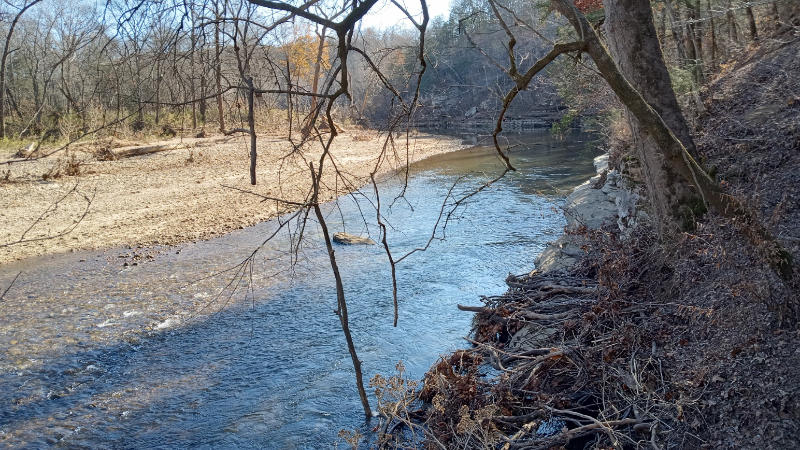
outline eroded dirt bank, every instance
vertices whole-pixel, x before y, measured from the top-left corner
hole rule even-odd
[[[288,211],[290,207],[236,190],[241,189],[301,203],[308,194],[310,183],[307,161],[317,162],[321,151],[320,144],[311,144],[300,152],[294,151],[287,139],[260,135],[258,143],[257,186],[250,186],[248,172],[249,154],[247,137],[232,138],[226,142],[215,140],[208,145],[200,141],[193,142],[192,147],[115,160],[104,161],[93,154],[76,151],[35,161],[12,164],[8,176],[0,185],[0,264],[33,256],[83,249],[93,249],[126,245],[174,244],[208,238],[263,221]],[[336,138],[332,152],[341,175],[337,178],[329,164],[322,197],[328,200],[365,184],[383,152],[385,137],[365,130],[358,133],[347,133]],[[426,134],[412,136],[407,150],[404,138],[397,139],[394,148],[388,147],[380,162],[377,173],[385,174],[430,156],[465,148],[457,139]],[[73,156],[72,167],[79,175],[64,175]],[[54,178],[52,173],[63,172]]]
[[[443,358],[426,375],[420,397],[425,405],[413,417],[426,423],[430,439],[451,448],[794,448],[800,437],[800,350],[800,313],[798,217],[800,213],[800,152],[800,98],[796,89],[800,82],[800,39],[791,35],[762,43],[714,79],[703,96],[707,113],[699,118],[695,137],[705,164],[716,172],[721,185],[750,206],[795,261],[792,279],[782,279],[765,258],[761,243],[749,237],[745,224],[711,213],[699,220],[694,230],[681,234],[675,242],[662,242],[644,220],[637,228],[620,231],[625,218],[609,202],[609,172],[575,192],[572,203],[594,199],[619,220],[593,220],[593,213],[572,221],[568,234],[542,255],[533,273],[507,277],[508,292],[462,309],[476,312],[471,347]],[[610,166],[635,179],[635,165],[619,157],[624,147],[611,152]]]

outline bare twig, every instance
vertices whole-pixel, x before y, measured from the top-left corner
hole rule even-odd
[[[5,296],[10,290],[13,286],[14,284],[22,273],[22,271],[19,271],[15,277],[14,277],[6,288],[0,296],[0,302],[4,301]]]

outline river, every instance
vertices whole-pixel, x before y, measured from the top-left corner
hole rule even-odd
[[[38,448],[43,446],[152,448],[205,447],[315,448],[333,446],[339,429],[366,429],[345,344],[334,309],[336,298],[326,253],[316,224],[308,224],[300,253],[287,252],[298,228],[291,226],[276,235],[241,272],[237,267],[279,224],[273,220],[214,239],[175,247],[129,248],[56,255],[0,266],[0,292],[21,272],[0,307],[0,446]],[[336,246],[348,301],[352,332],[367,380],[377,373],[391,375],[401,359],[410,378],[420,378],[440,354],[464,346],[472,315],[457,310],[456,303],[479,304],[479,296],[503,293],[506,274],[530,271],[538,253],[561,233],[565,222],[559,208],[565,191],[594,174],[592,159],[598,153],[589,136],[575,133],[559,141],[544,133],[511,136],[513,165],[518,169],[467,202],[447,227],[445,240],[435,240],[428,250],[411,256],[398,265],[400,311],[398,327],[394,328],[389,266],[381,246]],[[404,185],[398,177],[380,182],[384,216],[390,222],[389,241],[396,257],[427,242],[448,190],[467,192],[499,173],[502,166],[492,148],[481,146],[431,158],[414,166],[404,199],[393,201]],[[325,206],[329,229],[378,237],[371,187]]]

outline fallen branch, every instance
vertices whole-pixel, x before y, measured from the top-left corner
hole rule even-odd
[[[528,441],[517,442],[512,444],[511,448],[548,448],[560,442],[566,443],[573,439],[581,436],[589,432],[599,429],[607,433],[612,432],[612,427],[616,427],[641,423],[639,419],[622,419],[602,422],[598,421],[593,423],[575,428],[551,437],[546,440],[538,441],[536,446],[533,446],[534,442]]]
[[[545,314],[530,312],[522,312],[522,316],[526,319],[531,320],[557,320],[566,318],[573,315],[574,311],[567,311],[567,312],[551,314]]]
[[[224,134],[226,136],[231,136],[236,133],[241,133],[250,134],[250,130],[243,128],[235,128],[225,131]]]
[[[111,150],[109,151],[117,158],[125,158],[166,151],[188,148],[192,145],[182,143],[176,144],[160,144],[128,147],[124,147]]]
[[[468,306],[457,304],[457,308],[462,311],[479,313],[488,312],[492,312],[495,310],[492,308],[484,307]]]

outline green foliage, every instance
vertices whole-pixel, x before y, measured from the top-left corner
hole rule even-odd
[[[551,129],[551,134],[558,136],[563,136],[572,126],[574,122],[578,115],[576,110],[569,109],[562,117],[559,121],[552,124]]]

